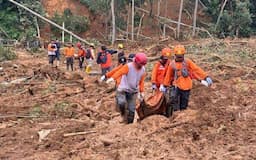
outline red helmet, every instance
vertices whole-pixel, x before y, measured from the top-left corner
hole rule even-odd
[[[81,43],[79,42],[75,45],[79,48],[81,48]]]
[[[135,56],[135,63],[142,65],[146,65],[147,63],[147,56],[143,53],[137,53]]]

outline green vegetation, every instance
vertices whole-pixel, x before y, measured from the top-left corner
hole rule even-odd
[[[211,32],[222,38],[225,37],[230,36],[243,37],[247,37],[254,33],[255,35],[256,25],[255,19],[256,13],[255,9],[256,7],[256,2],[253,0],[240,0],[228,1],[220,18],[220,21],[215,31],[215,26],[222,6],[224,1],[220,0],[214,0],[210,1],[206,0],[203,0],[203,1],[207,7],[206,13],[212,18],[212,23]]]
[[[77,33],[81,33],[87,31],[89,27],[89,20],[88,18],[84,16],[80,16],[74,15],[73,14],[69,8],[65,9],[62,15],[55,13],[55,14],[52,19],[54,22],[60,25],[62,25],[63,21],[65,24],[65,28],[73,32]],[[55,27],[53,26],[51,26],[51,30],[56,34],[61,34],[61,31]]]
[[[11,49],[11,48],[0,46],[0,62],[7,60],[12,60],[16,58],[17,56]]]
[[[17,7],[8,1],[0,0],[0,17],[1,21],[0,26],[1,30],[5,31],[5,32],[8,36],[8,38],[20,40],[28,40],[32,37],[38,36],[37,35],[36,25],[42,26],[42,24],[38,18],[38,20],[30,13],[21,8]],[[41,15],[45,15],[40,0],[20,0],[19,2],[23,4],[33,10],[41,14]]]

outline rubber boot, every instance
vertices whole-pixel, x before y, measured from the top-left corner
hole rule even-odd
[[[121,116],[124,116],[125,114],[125,106],[121,105],[119,105],[119,109],[120,109]]]
[[[127,123],[129,124],[133,123],[135,114],[130,112],[129,113],[127,117]]]
[[[56,68],[58,68],[60,63],[61,62],[57,60],[56,63]]]
[[[167,105],[166,111],[166,115],[165,115],[167,118],[171,116],[173,113],[173,107],[169,105],[168,107]]]

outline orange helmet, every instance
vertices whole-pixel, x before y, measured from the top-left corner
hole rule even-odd
[[[161,54],[162,52],[162,56],[170,57],[172,54],[172,50],[169,48],[163,48]]]
[[[182,55],[186,53],[186,50],[184,46],[182,45],[176,45],[174,48],[174,53],[178,55]]]

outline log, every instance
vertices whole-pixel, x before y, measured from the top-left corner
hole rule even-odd
[[[67,137],[79,135],[84,135],[94,133],[96,133],[96,131],[85,131],[87,132],[82,132],[68,133],[67,133],[62,136]]]

